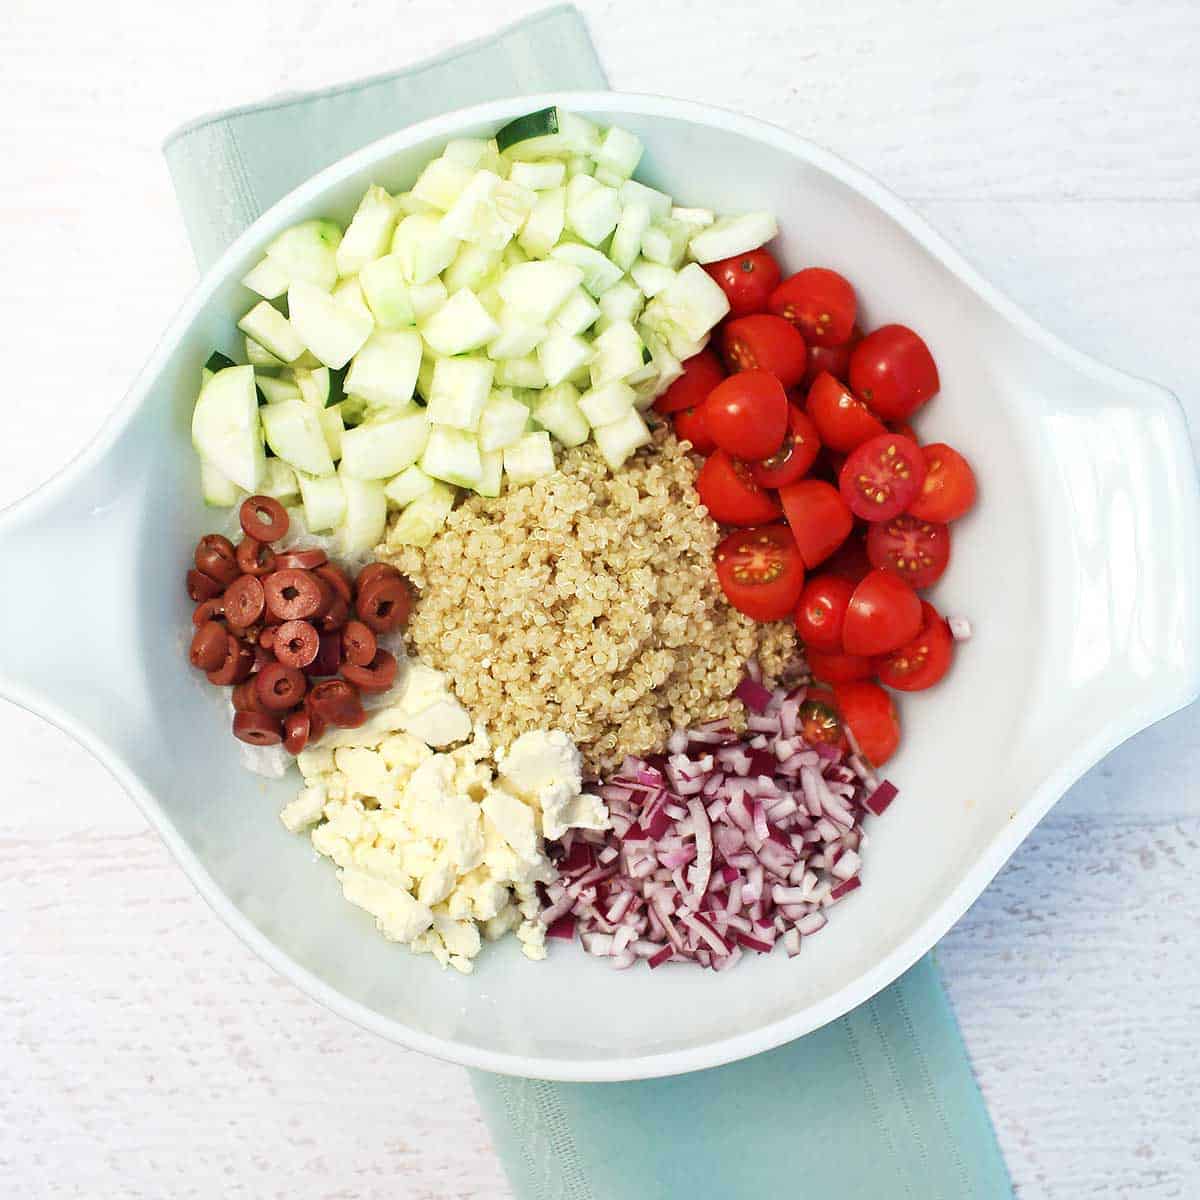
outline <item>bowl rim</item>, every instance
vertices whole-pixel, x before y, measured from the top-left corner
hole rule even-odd
[[[484,1050],[414,1030],[351,999],[301,966],[254,926],[210,876],[137,775],[96,735],[50,698],[0,679],[0,693],[70,734],[102,764],[131,795],[207,903],[253,952],[325,1007],[365,1029],[410,1048],[463,1066],[509,1075],[575,1082],[620,1081],[660,1077],[718,1066],[780,1046],[838,1019],[888,986],[934,946],[969,907],[1068,787],[1119,743],[1200,695],[1200,664],[1195,664],[1190,685],[1164,693],[1073,748],[986,847],[941,905],[899,945],[846,986],[819,1003],[768,1025],[685,1049],[607,1060],[554,1058]],[[457,109],[384,136],[324,168],[272,205],[236,238],[195,284],[121,403],[117,405],[95,439],[58,473],[27,496],[0,510],[0,527],[52,506],[87,469],[104,457],[145,402],[160,373],[198,315],[246,252],[344,178],[417,142],[458,135],[466,127],[505,120],[535,107],[558,103],[584,113],[633,112],[652,118],[680,119],[735,133],[806,161],[853,189],[891,218],[1004,320],[1076,372],[1166,407],[1174,436],[1189,436],[1180,404],[1171,391],[1096,361],[1046,330],[976,271],[953,247],[907,204],[864,171],[812,142],[770,123],[696,101],[620,91],[557,91],[503,98]]]

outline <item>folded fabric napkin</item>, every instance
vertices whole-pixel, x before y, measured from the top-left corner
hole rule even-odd
[[[845,1018],[789,1045],[732,1065],[669,1079],[621,1084],[561,1084],[472,1072],[472,1082],[518,1200],[723,1200],[834,1196],[841,1200],[1004,1200],[1013,1193],[954,1018],[930,958]],[[583,22],[573,7],[545,11],[488,38],[399,72],[315,93],[285,97],[203,118],[173,134],[164,149],[197,261],[203,269],[249,224],[284,194],[329,163],[403,125],[476,102],[524,93],[602,88],[608,85]]]

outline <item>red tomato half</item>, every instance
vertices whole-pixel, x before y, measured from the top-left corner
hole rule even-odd
[[[751,473],[758,484],[765,488],[780,488],[803,478],[811,468],[820,450],[821,444],[816,428],[804,411],[794,405],[789,405],[788,430],[778,451],[763,461],[751,464]]]
[[[875,669],[881,682],[894,689],[905,691],[924,690],[939,682],[951,667],[954,651],[954,641],[946,622],[931,604],[922,601],[922,625],[916,637],[888,655],[875,661]]]
[[[868,679],[875,673],[874,660],[868,657],[851,655],[840,653],[827,653],[810,650],[806,656],[811,673],[817,680],[831,684]]]
[[[753,526],[772,522],[780,516],[779,506],[773,496],[761,489],[751,476],[746,464],[732,457],[725,450],[717,449],[701,467],[696,483],[700,499],[716,522],[723,524],[738,526]]]
[[[915,332],[902,325],[885,325],[867,335],[854,349],[851,355],[849,375],[851,388],[881,419],[901,422],[938,392],[940,384],[936,364],[926,344]]]
[[[855,325],[847,342],[835,347],[808,346],[807,362],[805,374],[801,381],[801,387],[808,389],[820,373],[827,372],[836,379],[844,383],[848,380],[850,356],[854,346],[862,339],[862,330]]]
[[[976,484],[974,474],[967,460],[953,448],[943,443],[935,443],[922,448],[927,468],[926,475],[921,491],[908,507],[908,511],[914,516],[927,521],[945,523],[958,519],[972,507],[976,498]]]
[[[801,595],[796,612],[796,627],[805,646],[810,653],[814,651],[830,654],[840,654],[842,650],[842,629],[846,612],[855,584],[843,577],[827,573],[809,578]]]
[[[707,264],[703,267],[720,286],[729,301],[731,314],[736,317],[766,311],[768,298],[779,283],[782,271],[770,252],[760,249]]]
[[[841,453],[848,454],[864,442],[886,432],[884,425],[852,392],[829,373],[823,371],[813,382],[806,401],[806,410],[816,427],[824,444]]]
[[[889,570],[902,578],[914,589],[930,587],[942,576],[948,564],[951,551],[950,528],[945,524],[923,521],[907,513],[886,521],[869,525],[867,537],[867,554],[873,567]]]
[[[805,565],[810,570],[829,557],[843,543],[853,527],[853,517],[838,491],[831,485],[819,480],[805,479],[780,489],[779,495],[788,524],[795,539]]]
[[[722,349],[725,362],[731,371],[760,369],[770,372],[787,388],[794,387],[803,376],[807,362],[807,347],[801,334],[786,320],[770,314],[755,314],[726,321],[722,333]]]
[[[779,620],[791,615],[803,588],[804,568],[794,540],[785,524],[778,524],[734,531],[717,546],[714,559],[718,578],[728,600],[739,611],[759,621]]]
[[[784,388],[776,377],[764,370],[745,370],[730,376],[710,391],[701,408],[706,428],[717,445],[741,459],[760,460],[775,454],[781,447],[788,427],[789,406]]]
[[[665,392],[654,401],[655,410],[664,414],[671,414],[701,405],[709,393],[727,376],[715,352],[705,349],[682,363],[684,374],[673,382]]]
[[[854,530],[843,544],[824,564],[824,571],[847,579],[852,583],[856,584],[874,568],[867,554],[864,532],[860,530]]]
[[[852,452],[841,469],[839,483],[842,496],[855,515],[870,521],[887,520],[902,513],[919,493],[925,474],[925,461],[920,449],[914,442],[898,434],[885,433],[864,443]]]
[[[873,656],[887,654],[914,638],[921,627],[921,601],[910,585],[890,571],[875,569],[856,585],[847,609],[843,624],[843,648],[849,655]]]
[[[900,742],[900,724],[895,706],[890,696],[877,684],[865,682],[834,684],[833,691],[835,700],[843,722],[849,729],[862,754],[876,767],[882,766],[894,753]]]
[[[791,276],[775,289],[769,299],[769,310],[792,323],[803,335],[807,343],[830,347],[844,344],[851,336],[857,311],[857,303],[853,287],[841,274],[825,268],[808,268]]]
[[[831,745],[844,753],[849,749],[832,691],[827,688],[809,686],[798,714],[801,735],[806,743],[811,746],[821,743]]]
[[[674,430],[678,439],[689,441],[696,453],[706,456],[710,455],[716,448],[716,443],[708,433],[701,408],[688,408],[674,413],[672,417]]]

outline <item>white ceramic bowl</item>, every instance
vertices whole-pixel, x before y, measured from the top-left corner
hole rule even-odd
[[[841,1015],[895,979],[946,932],[1070,783],[1120,741],[1192,700],[1199,691],[1197,480],[1183,416],[1169,392],[1110,370],[1061,344],[995,291],[911,211],[863,173],[785,131],[698,104],[604,92],[564,97],[570,109],[634,130],[648,147],[641,176],[690,204],[776,212],[785,265],[820,263],[843,271],[858,287],[866,326],[899,319],[916,327],[933,348],[943,389],[918,420],[924,437],[958,445],[978,468],[981,503],[955,530],[954,563],[935,595],[942,611],[969,615],[976,631],[947,681],[929,694],[901,699],[906,739],[889,771],[903,795],[872,827],[862,889],[835,908],[830,926],[792,961],[778,953],[719,976],[691,969],[615,972],[574,948],[558,947],[544,965],[526,963],[512,943],[487,948],[469,979],[381,940],[367,915],[341,900],[331,865],[282,828],[276,814],[293,783],[268,785],[242,772],[226,725],[181,655],[190,611],[180,581],[194,541],[215,523],[201,505],[188,428],[200,367],[212,348],[234,347],[234,322],[250,298],[237,282],[278,230],[316,214],[346,219],[369,182],[401,191],[450,136],[490,133],[507,119],[561,97],[525,97],[477,106],[394,134],[330,167],[273,207],[228,250],[191,295],[126,400],[98,440],[60,476],[0,517],[0,558],[6,576],[48,580],[35,615],[15,588],[0,587],[0,693],[53,721],[92,750],[134,796],[204,896],[251,947],[315,998],[365,1027],[423,1052],[497,1072],[575,1080],[614,1080],[677,1073],[733,1060],[789,1041]],[[76,630],[82,606],[104,636],[20,639],[34,614],[46,629]]]

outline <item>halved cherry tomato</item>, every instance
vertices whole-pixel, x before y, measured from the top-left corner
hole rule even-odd
[[[824,564],[824,571],[837,575],[856,584],[869,573],[873,566],[869,559],[863,530],[855,530],[842,545]]]
[[[709,456],[716,448],[716,443],[708,432],[701,409],[697,407],[680,410],[673,414],[673,424],[676,435],[679,439],[688,441],[695,452],[703,456]]]
[[[848,727],[863,755],[876,767],[882,766],[891,758],[900,742],[900,725],[893,699],[878,684],[866,682],[848,682],[835,685],[833,689],[834,698],[843,723]]]
[[[807,363],[807,347],[801,334],[787,321],[780,317],[768,314],[755,314],[733,319],[724,325],[722,335],[722,350],[726,364],[732,372],[760,369],[771,372],[786,388],[794,387],[803,376]]]
[[[828,347],[809,345],[805,374],[801,381],[801,387],[808,389],[820,373],[826,372],[843,383],[848,380],[850,356],[853,348],[863,337],[861,329],[855,324],[848,341],[838,346]]]
[[[889,687],[904,691],[917,691],[927,689],[941,680],[950,668],[954,653],[954,641],[946,622],[931,604],[922,601],[922,626],[914,639],[875,662],[875,669],[880,681]]]
[[[921,627],[921,601],[911,586],[898,576],[886,570],[875,569],[857,584],[852,595],[844,618],[842,635],[844,651],[849,655],[872,656],[886,654],[914,638]]]
[[[889,423],[888,427],[889,431],[905,437],[920,445],[920,439],[913,427],[910,423],[906,421]]]
[[[676,379],[664,393],[656,399],[653,406],[656,411],[668,415],[701,405],[711,390],[726,377],[726,373],[717,356],[712,350],[705,349],[682,363],[683,375]]]
[[[857,302],[853,287],[841,274],[825,268],[807,268],[789,277],[774,290],[769,299],[768,310],[791,322],[803,335],[807,343],[830,347],[844,344],[851,336],[857,311]]]
[[[795,539],[806,568],[810,570],[829,557],[843,543],[853,527],[853,516],[837,490],[831,485],[819,480],[806,479],[780,489],[779,495],[788,524]]]
[[[739,526],[751,526],[769,523],[779,517],[779,507],[775,499],[755,482],[746,464],[730,456],[725,450],[717,449],[705,462],[697,476],[696,487],[701,501],[717,523]]]
[[[774,376],[763,370],[745,370],[725,379],[710,392],[702,407],[705,426],[719,447],[740,458],[757,461],[768,457],[780,449],[787,429],[789,407],[784,387]]]
[[[887,569],[904,579],[913,588],[931,587],[945,571],[951,554],[950,528],[945,524],[923,521],[907,513],[869,526],[866,545],[868,557],[874,567]]]
[[[967,460],[958,452],[945,443],[933,443],[922,448],[927,468],[926,475],[921,491],[908,507],[908,512],[914,516],[927,521],[946,523],[958,519],[973,506],[976,496],[976,484],[974,474]]]
[[[893,324],[881,327],[866,336],[852,351],[849,371],[851,388],[883,420],[902,421],[936,394],[940,385],[936,364],[925,342],[914,332],[905,326]]]
[[[724,291],[730,304],[730,311],[735,317],[766,311],[768,299],[781,280],[781,269],[772,255],[765,250],[759,249],[707,264],[704,268]]]
[[[848,579],[832,574],[824,573],[808,580],[801,595],[796,611],[796,626],[802,640],[809,652],[815,651],[838,655],[842,649],[842,627],[854,586]]]
[[[827,372],[821,372],[813,382],[806,399],[806,410],[816,427],[823,444],[842,453],[850,453],[863,443],[886,432],[885,426],[848,388]]]
[[[761,621],[779,620],[792,615],[804,585],[804,568],[794,540],[786,525],[780,523],[733,532],[717,546],[714,558],[718,578],[727,598],[733,606],[746,615]]]
[[[806,743],[813,745],[820,743],[832,746],[844,752],[848,746],[832,692],[825,688],[809,687],[798,714],[801,735]]]
[[[869,657],[844,654],[810,651],[806,656],[810,670],[814,678],[829,684],[868,679],[874,674],[874,661]]]
[[[751,473],[757,483],[764,488],[778,488],[797,481],[807,475],[822,446],[815,427],[805,412],[795,405],[790,405],[788,415],[788,430],[778,451],[763,461],[751,464]]]
[[[854,515],[872,521],[887,520],[902,513],[919,493],[925,477],[925,460],[917,444],[898,434],[885,433],[864,443],[852,452],[840,471],[839,484],[842,496]]]

